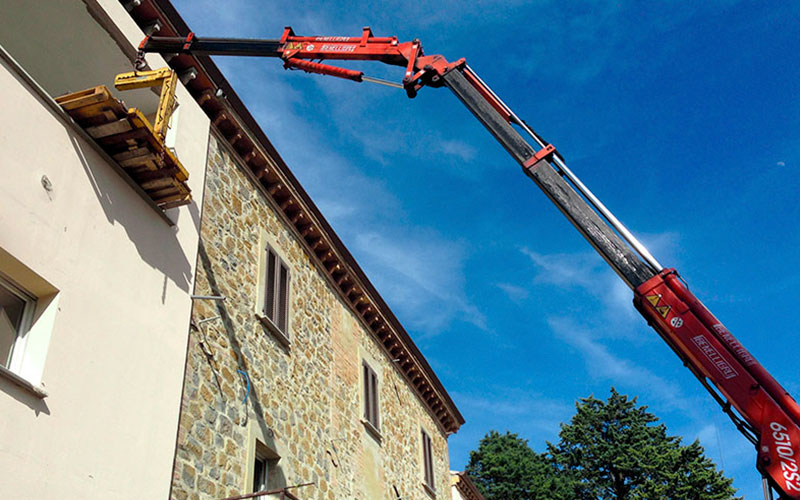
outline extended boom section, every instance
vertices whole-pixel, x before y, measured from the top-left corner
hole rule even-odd
[[[218,38],[196,38],[192,32],[185,37],[146,37],[140,46],[137,68],[144,68],[144,53],[280,57],[285,68],[340,77],[359,82],[370,81],[404,88],[409,97],[414,97],[423,86],[448,87],[490,132],[538,186],[633,291],[635,307],[721,405],[737,426],[757,447],[757,467],[782,498],[800,500],[800,408],[795,401],[692,293],[673,269],[664,269],[648,251],[570,170],[559,153],[524,122],[460,59],[452,63],[439,55],[426,56],[418,39],[400,43],[396,37],[375,37],[368,27],[357,37],[324,36],[300,37],[287,27],[279,40],[257,40]],[[401,84],[365,77],[363,72],[329,65],[321,61],[330,60],[373,60],[405,68]],[[527,141],[518,129],[526,133],[534,143]]]

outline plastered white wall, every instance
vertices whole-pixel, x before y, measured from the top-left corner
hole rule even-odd
[[[0,124],[0,247],[58,290],[58,300],[51,314],[52,332],[44,354],[39,348],[36,355],[44,358],[41,382],[49,395],[43,400],[0,376],[0,499],[46,498],[121,499],[164,498],[168,496],[180,400],[193,283],[209,125],[208,120],[182,85],[178,90],[181,117],[174,139],[179,157],[190,174],[189,184],[196,202],[169,212],[176,225],[170,228],[90,146],[51,112],[7,65],[0,65],[0,91],[4,97]],[[103,2],[103,7],[135,45],[142,36],[118,2]],[[53,184],[50,193],[42,187],[43,175]]]

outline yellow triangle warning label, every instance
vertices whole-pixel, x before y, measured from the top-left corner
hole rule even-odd
[[[658,306],[659,300],[660,302],[661,295],[651,295],[645,297],[651,304],[654,307]]]
[[[655,308],[660,314],[663,318],[666,318],[671,308],[670,306],[655,306]]]

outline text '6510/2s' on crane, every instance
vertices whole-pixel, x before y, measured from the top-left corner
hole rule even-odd
[[[193,32],[184,37],[146,37],[140,46],[139,69],[144,68],[144,53],[253,56],[282,58],[285,68],[329,75],[356,81],[368,81],[402,87],[411,98],[424,86],[449,88],[522,167],[525,174],[534,181],[632,290],[635,307],[699,380],[743,434],[757,447],[757,467],[771,487],[778,491],[782,498],[800,499],[800,408],[789,394],[690,291],[675,269],[664,269],[647,250],[576,177],[553,146],[544,141],[493,92],[462,59],[452,62],[439,55],[424,55],[420,41],[399,42],[396,37],[375,37],[368,27],[357,37],[299,37],[288,26],[279,40],[261,40],[195,37]],[[312,61],[326,59],[349,60],[373,60],[406,68],[402,84],[366,77],[362,72]],[[530,137],[527,141],[518,130]]]

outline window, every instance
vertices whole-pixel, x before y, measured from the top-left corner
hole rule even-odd
[[[364,401],[364,421],[370,425],[374,431],[380,431],[379,418],[378,383],[378,377],[374,370],[365,361],[362,363],[363,369]]]
[[[41,380],[51,337],[58,309],[59,291],[35,272],[2,248],[0,248],[0,389],[4,388],[7,381],[32,392],[36,397],[42,398],[47,397],[47,393],[41,386]]]
[[[268,318],[277,328],[283,334],[288,337],[288,316],[289,290],[290,276],[288,267],[272,248],[268,244],[266,247],[266,264],[264,284],[264,297],[262,313],[264,317]]]
[[[252,492],[267,491],[268,463],[264,457],[257,456],[254,463],[253,479]]]
[[[283,487],[280,470],[278,463],[280,459],[279,455],[267,446],[260,440],[256,438],[255,449],[255,454],[252,469],[252,488],[251,492],[268,491],[277,489]],[[259,499],[273,498],[267,495],[255,497]]]
[[[433,462],[432,451],[432,445],[430,436],[422,428],[421,432],[423,457],[424,473],[424,484],[430,492],[435,491],[434,484]]]
[[[19,368],[24,350],[24,345],[31,322],[36,302],[35,298],[17,286],[8,279],[0,275],[0,366],[16,372]]]

